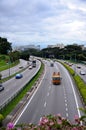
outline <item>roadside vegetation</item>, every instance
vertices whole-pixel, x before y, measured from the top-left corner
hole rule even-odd
[[[5,38],[0,37],[0,71],[7,69],[10,67],[17,65],[19,62],[20,57],[22,59],[29,60],[29,56],[32,55],[44,58],[49,58],[54,59],[52,58],[59,59],[68,60],[76,62],[76,58],[78,62],[82,62],[83,61],[86,65],[86,50],[83,50],[81,46],[76,44],[70,45],[68,45],[63,48],[56,47],[52,48],[45,48],[41,50],[32,49],[28,49],[24,51],[20,51],[22,52],[15,50],[14,52],[12,49],[12,43],[8,42],[9,41]],[[85,112],[85,116],[80,119],[78,118],[76,118],[76,124],[72,124],[66,119],[65,119],[58,115],[57,117],[51,115],[43,117],[42,119],[37,126],[32,124],[29,125],[29,124],[25,126],[21,125],[22,126],[18,128],[21,130],[24,128],[28,130],[38,130],[36,129],[42,130],[40,129],[44,130],[48,129],[53,130],[61,129],[62,130],[82,130],[86,130],[86,127],[82,126],[81,127],[80,121],[84,121],[84,117],[86,120],[86,110]],[[0,111],[0,127],[2,124],[3,119],[5,119],[8,114],[14,109],[19,102],[20,101],[21,101],[28,91],[30,91],[31,88],[35,83],[42,73],[44,69],[44,65],[42,64],[40,69],[39,71],[23,89],[18,94],[13,100],[2,109]],[[85,104],[86,106],[86,85],[81,78],[77,75],[75,75],[75,73],[70,67],[65,64],[63,64],[68,70],[73,77],[79,90]],[[16,129],[16,130],[18,129],[14,127],[12,123],[9,122],[8,126],[7,126],[6,130],[12,130]],[[0,75],[0,81],[4,82],[5,81],[1,79],[1,73]],[[4,80],[7,80],[15,75],[11,75],[11,77],[9,77],[6,79]],[[86,125],[86,121],[85,119],[85,123]]]
[[[0,55],[0,71],[2,71],[8,69],[10,68],[8,67],[13,67],[17,65],[18,63],[19,65],[19,60],[15,60],[17,61],[11,63],[9,59],[9,56],[5,55]]]
[[[26,124],[21,124],[14,126],[15,125],[11,122],[8,123],[6,128],[2,128],[2,130],[86,130],[86,126],[85,125],[81,125],[81,123],[82,119],[84,123],[86,123],[85,118],[85,117],[80,118],[77,116],[75,116],[74,121],[74,123],[73,123],[69,121],[65,118],[63,117],[59,114],[55,115],[48,115],[41,117],[41,118],[38,123],[39,124],[31,124],[33,123]]]
[[[81,94],[84,105],[86,105],[86,83],[81,79],[79,75],[75,74],[74,70],[67,65],[61,62],[59,62],[65,66],[65,67],[69,72],[72,76],[75,81],[76,84],[80,93]]]

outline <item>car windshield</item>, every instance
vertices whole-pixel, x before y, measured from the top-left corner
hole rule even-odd
[[[0,87],[2,87],[2,84],[0,82]]]
[[[60,80],[60,77],[54,77],[53,80]]]

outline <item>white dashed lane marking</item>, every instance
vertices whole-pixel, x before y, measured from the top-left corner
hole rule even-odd
[[[49,92],[48,91],[47,96],[49,96]]]
[[[44,106],[45,108],[47,104],[47,103],[45,101]]]
[[[68,117],[68,113],[66,113],[66,117]]]
[[[64,93],[65,105],[66,115],[67,119],[69,115],[68,114],[68,109],[67,98],[65,88],[63,85]]]

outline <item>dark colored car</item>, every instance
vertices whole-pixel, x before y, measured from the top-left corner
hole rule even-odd
[[[4,90],[4,88],[1,82],[0,84],[0,91]]]
[[[24,76],[21,74],[16,74],[15,78],[18,79],[22,78]]]
[[[23,67],[24,66],[19,66],[19,69],[22,69]]]
[[[76,67],[79,69],[82,67],[78,66]]]

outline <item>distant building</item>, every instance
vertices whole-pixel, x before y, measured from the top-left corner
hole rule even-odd
[[[86,47],[84,45],[80,45],[80,47],[83,49],[81,50],[86,50]]]
[[[86,50],[86,47],[82,44],[80,45],[76,43],[72,44],[78,46],[79,46],[83,49],[81,50]]]
[[[64,44],[60,43],[62,44],[50,45],[48,45],[48,48],[55,48],[56,47],[61,49],[64,48]]]
[[[35,49],[40,50],[40,45],[37,45],[37,46],[30,44],[32,45],[29,45],[17,46],[13,49],[19,51],[24,51],[30,49]]]

